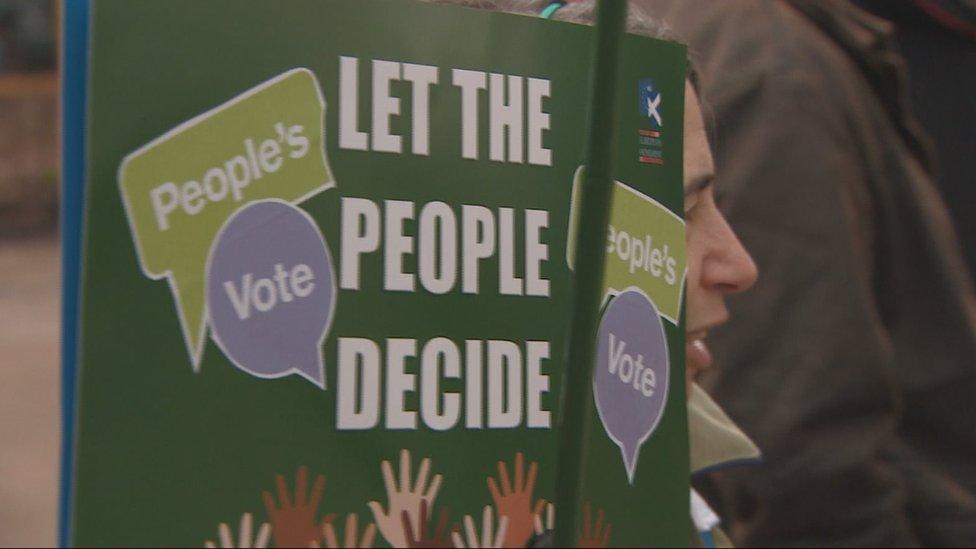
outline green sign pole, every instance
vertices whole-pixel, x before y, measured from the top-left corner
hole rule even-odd
[[[556,497],[559,510],[555,534],[555,547],[576,547],[576,526],[581,505],[581,492],[586,419],[589,415],[592,369],[606,251],[606,229],[609,217],[612,182],[612,159],[614,147],[615,93],[619,46],[626,14],[627,2],[601,0],[597,6],[597,29],[590,113],[585,176],[582,185],[579,204],[580,216],[574,254],[576,259],[575,282],[573,288],[574,308],[570,331],[565,382],[563,386],[563,413],[560,428]]]

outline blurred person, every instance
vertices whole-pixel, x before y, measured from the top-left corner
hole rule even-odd
[[[759,458],[758,449],[696,382],[699,375],[710,367],[713,359],[706,342],[710,331],[725,323],[730,317],[725,305],[726,296],[748,290],[757,280],[756,265],[717,207],[714,195],[715,168],[693,73],[685,86],[683,180],[687,251],[686,306],[686,361],[691,471],[697,471]],[[556,2],[549,0],[428,0],[433,2],[547,17],[577,23],[592,24],[594,17],[594,1]],[[719,528],[719,518],[699,495],[693,491],[691,511],[697,538],[692,541],[695,546],[730,546],[730,541]],[[632,5],[627,20],[627,31],[652,37],[670,39],[663,25],[647,17]],[[532,547],[551,547],[551,539],[537,539]]]
[[[13,27],[13,18],[11,10],[3,6],[0,6],[0,74],[6,72],[10,63],[9,59],[12,55],[13,35],[12,31]]]
[[[0,72],[32,72],[54,70],[56,63],[55,24],[54,2],[50,0],[1,0],[0,5]]]
[[[763,465],[713,474],[702,484],[730,526],[733,540],[743,545],[836,546],[976,545],[976,415],[969,404],[976,392],[976,307],[968,276],[942,202],[932,182],[929,149],[906,105],[903,63],[891,46],[891,26],[839,0],[638,0],[652,15],[670,23],[700,68],[703,96],[715,122],[716,186],[724,212],[758,263],[762,277],[747,298],[729,300],[733,323],[715,332],[712,343],[720,362],[708,381],[714,396],[757,442],[764,455]]]

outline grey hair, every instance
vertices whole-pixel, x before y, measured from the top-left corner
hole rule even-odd
[[[536,16],[545,8],[552,3],[552,0],[424,0],[433,3],[454,5],[492,11],[500,11],[518,14]],[[669,27],[661,21],[651,18],[632,3],[628,7],[628,17],[626,27],[627,32],[638,34],[660,39],[674,40],[675,38]],[[552,19],[568,22],[594,25],[595,17],[595,4],[593,0],[580,0],[567,3],[555,12]]]

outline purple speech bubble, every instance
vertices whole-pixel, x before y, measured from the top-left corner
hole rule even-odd
[[[262,378],[279,378],[295,372],[325,390],[322,344],[334,313],[336,291],[333,264],[324,237],[311,217],[300,209],[282,200],[265,200],[249,204],[228,218],[214,240],[208,260],[206,283],[206,298],[214,340],[234,365],[252,375]]]
[[[608,435],[621,449],[629,482],[633,484],[640,447],[655,430],[663,415],[669,386],[669,352],[663,324],[654,302],[638,288],[630,287],[611,300],[605,311],[598,330],[597,358],[594,371],[593,388],[598,413]]]

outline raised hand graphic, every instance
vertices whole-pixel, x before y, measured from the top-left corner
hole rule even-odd
[[[420,531],[420,514],[422,502],[432,508],[442,481],[442,476],[438,474],[428,483],[431,463],[429,458],[424,458],[421,462],[415,483],[411,484],[411,460],[409,450],[403,449],[400,454],[399,486],[395,480],[393,470],[389,461],[384,460],[381,465],[381,469],[387,494],[387,507],[385,511],[379,501],[372,501],[368,504],[380,533],[391,546],[398,547],[408,547],[408,539],[404,524],[403,516],[405,512],[413,532]]]
[[[407,540],[407,548],[426,548],[439,549],[452,547],[446,528],[448,520],[448,511],[447,507],[442,507],[435,532],[430,532],[429,525],[428,506],[426,501],[421,501],[419,514],[420,530],[415,530],[412,525],[410,515],[405,511],[400,515]]]
[[[367,525],[363,533],[362,537],[358,537],[358,517],[356,513],[350,513],[347,517],[345,523],[343,540],[341,546],[338,541],[339,537],[333,524],[334,520],[334,515],[329,515],[326,519],[323,525],[323,531],[325,546],[328,549],[353,549],[358,548],[362,549],[371,548],[375,539],[376,529],[376,525],[371,522]]]
[[[459,531],[452,532],[452,539],[454,547],[462,549],[471,548],[502,548],[508,528],[508,517],[502,516],[499,521],[497,531],[493,531],[493,515],[491,506],[485,506],[483,510],[481,534],[479,538],[476,530],[474,520],[470,515],[466,515],[463,520],[466,539],[463,539]]]
[[[533,515],[534,527],[535,535],[540,536],[548,532],[553,532],[555,528],[555,521],[554,516],[555,512],[553,504],[540,500],[535,507]],[[542,517],[543,510],[545,513],[545,518]]]
[[[221,549],[241,548],[246,549],[251,548],[260,549],[264,549],[267,545],[271,532],[271,525],[267,523],[263,523],[259,529],[256,537],[252,539],[252,517],[251,513],[244,513],[241,518],[239,528],[238,538],[236,545],[233,538],[230,527],[227,523],[220,523],[218,527],[218,537]],[[212,541],[207,540],[204,545],[207,549],[216,549],[217,545]]]
[[[597,515],[596,524],[591,523],[592,516],[590,503],[586,502],[583,507],[583,511],[584,519],[582,536],[578,539],[577,547],[582,548],[604,548],[608,547],[611,530],[611,525],[607,523],[604,529],[604,514],[603,510],[598,510]]]
[[[311,493],[306,499],[308,483],[308,468],[303,465],[298,468],[295,484],[294,500],[291,499],[284,477],[280,474],[275,477],[278,497],[278,506],[270,492],[264,491],[262,495],[267,512],[273,526],[274,539],[276,547],[307,547],[320,541],[323,527],[317,522],[318,507],[324,492],[326,482],[324,475],[318,475],[313,484]]]
[[[500,487],[491,476],[487,479],[488,487],[493,499],[498,515],[508,517],[508,529],[504,543],[505,547],[524,547],[533,534],[533,518],[535,514],[532,507],[532,501],[538,466],[536,462],[532,462],[529,467],[527,476],[525,475],[523,454],[519,452],[515,457],[514,471],[515,475],[515,484],[511,483],[505,463],[498,461],[498,467]],[[536,507],[541,510],[542,500],[538,501]]]

